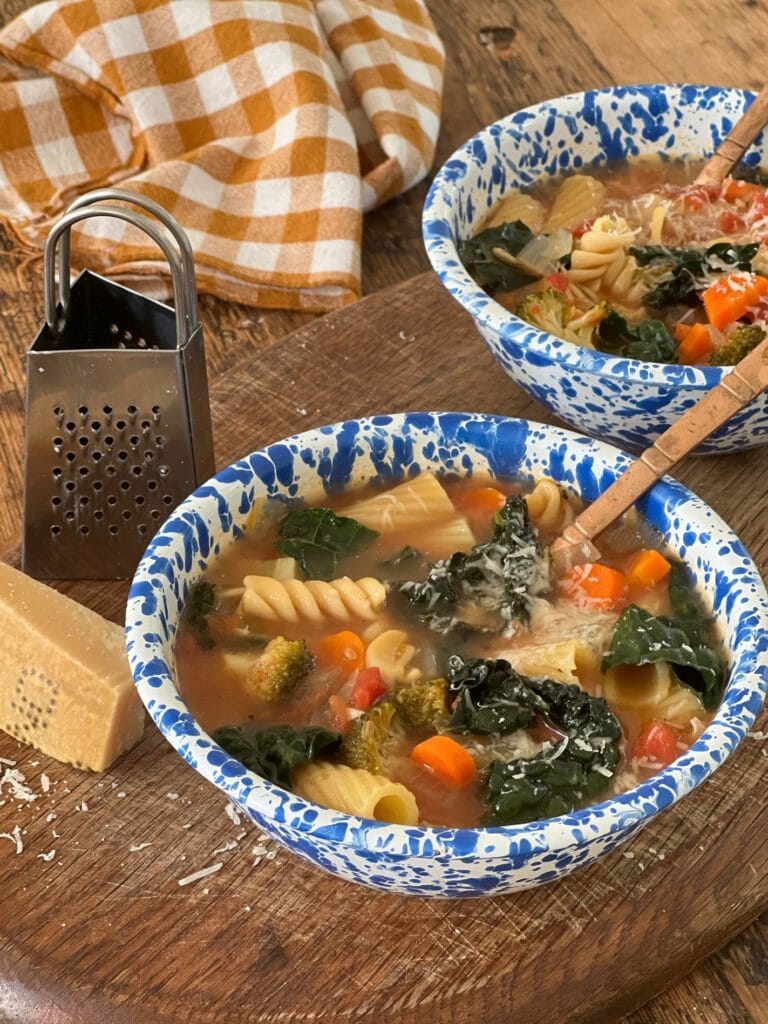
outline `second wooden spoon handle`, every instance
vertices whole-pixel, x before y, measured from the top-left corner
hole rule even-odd
[[[748,109],[719,145],[716,152],[707,162],[695,180],[696,185],[717,184],[721,183],[768,120],[768,84],[766,84],[757,95]]]
[[[599,497],[590,505],[563,531],[559,544],[579,544],[594,538],[632,506],[637,499],[678,462],[719,427],[768,387],[768,336],[711,390],[671,426]]]

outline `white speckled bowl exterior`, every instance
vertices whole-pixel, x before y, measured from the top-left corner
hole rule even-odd
[[[500,306],[476,284],[458,259],[456,243],[475,234],[490,210],[509,189],[528,187],[541,178],[563,173],[588,172],[590,167],[626,157],[655,154],[664,159],[688,155],[709,155],[740,116],[754,94],[735,89],[686,85],[645,85],[613,88],[569,95],[518,111],[481,131],[456,152],[439,171],[428,195],[423,216],[423,236],[429,258],[443,285],[469,313],[497,361],[524,390],[569,423],[590,434],[630,448],[644,448],[728,372],[720,367],[671,366],[625,359],[576,346],[534,328]],[[768,395],[763,394],[699,447],[699,453],[741,450],[768,442]],[[768,141],[764,132],[747,153],[745,163],[765,165]]]
[[[419,471],[526,479],[547,475],[591,501],[626,467],[629,457],[606,444],[554,427],[484,415],[455,413],[411,413],[349,421],[289,437],[228,467],[183,502],[154,538],[137,570],[127,605],[127,648],[137,689],[156,725],[186,761],[237,804],[258,827],[297,854],[344,879],[392,892],[424,896],[469,897],[519,890],[556,879],[614,849],[654,816],[705,780],[737,746],[752,724],[768,687],[768,599],[758,573],[736,536],[703,502],[671,479],[658,484],[642,504],[646,515],[689,566],[726,639],[733,669],[724,702],[712,724],[690,749],[672,765],[632,792],[562,817],[515,827],[472,829],[402,827],[352,817],[308,803],[262,779],[228,756],[195,721],[177,691],[174,646],[183,601],[213,559],[242,532],[252,503],[267,498],[288,504],[300,496],[310,502],[322,502],[326,493],[375,481],[390,485]]]

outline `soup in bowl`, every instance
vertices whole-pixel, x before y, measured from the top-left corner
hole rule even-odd
[[[497,360],[524,389],[574,426],[629,447],[645,447],[720,380],[736,362],[768,334],[768,190],[760,168],[765,156],[762,135],[748,152],[741,167],[720,185],[693,185],[703,161],[751,101],[751,93],[710,87],[653,85],[615,88],[567,96],[522,110],[481,131],[439,170],[424,208],[424,240],[432,265],[451,294],[468,310]],[[705,442],[699,451],[735,450],[763,443],[768,431],[768,399],[762,395]]]
[[[346,422],[287,438],[230,466],[183,503],[154,539],[138,569],[128,602],[128,651],[139,692],[159,729],[186,760],[241,807],[252,821],[291,850],[343,878],[393,892],[456,897],[511,891],[550,881],[608,852],[713,772],[744,736],[762,703],[767,683],[768,607],[760,577],[735,536],[701,501],[671,480],[658,484],[636,511],[602,538],[588,563],[557,571],[548,556],[548,545],[584,502],[592,500],[628,465],[628,457],[608,446],[553,427],[483,415],[413,413]]]

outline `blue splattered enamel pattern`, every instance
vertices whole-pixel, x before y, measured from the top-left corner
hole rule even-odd
[[[480,414],[410,413],[344,422],[287,438],[230,466],[188,498],[158,532],[137,570],[127,605],[127,647],[136,686],[156,725],[186,761],[233,800],[258,827],[307,860],[346,879],[392,892],[426,896],[467,897],[517,890],[547,882],[591,862],[631,836],[651,817],[683,796],[709,776],[737,746],[753,722],[768,688],[768,597],[753,563],[731,530],[696,497],[671,479],[657,485],[642,504],[646,515],[689,566],[731,650],[732,673],[725,700],[712,725],[677,762],[632,792],[579,812],[548,821],[506,828],[454,830],[395,826],[352,817],[308,803],[249,772],[214,743],[190,715],[175,686],[174,642],[182,603],[211,560],[243,530],[251,507],[267,499],[288,503],[298,496],[320,503],[326,493],[375,481],[394,482],[425,469],[462,476],[477,473],[528,480],[547,475],[591,501],[628,465],[629,457],[609,446],[559,428]]]
[[[570,95],[519,111],[481,131],[452,156],[437,174],[426,202],[423,219],[423,235],[429,258],[443,285],[471,315],[481,335],[504,370],[534,398],[579,429],[630,448],[644,448],[726,374],[725,368],[669,366],[619,358],[570,344],[531,327],[496,303],[468,275],[457,256],[456,241],[473,236],[490,210],[509,189],[527,187],[542,177],[586,170],[609,160],[653,154],[662,158],[710,155],[754,96],[741,90],[699,86],[648,85],[614,88]],[[765,393],[700,446],[699,452],[736,451],[768,442],[768,397]],[[767,163],[765,132],[745,156],[748,164]]]

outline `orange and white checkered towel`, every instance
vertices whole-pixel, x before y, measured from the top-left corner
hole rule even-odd
[[[190,235],[201,289],[248,304],[325,311],[348,303],[359,295],[362,213],[420,181],[432,161],[439,120],[444,52],[421,0],[61,0],[35,5],[0,32],[0,217],[25,242],[40,247],[52,221],[75,195],[111,183],[146,194],[169,210]],[[156,275],[164,270],[156,249],[132,228],[103,218],[89,221],[74,236],[75,253],[90,267],[119,275]]]

